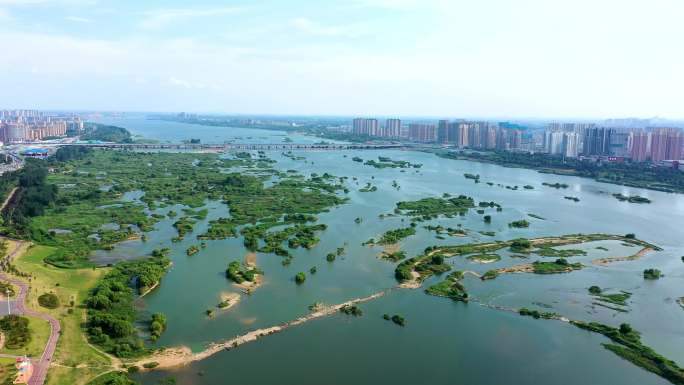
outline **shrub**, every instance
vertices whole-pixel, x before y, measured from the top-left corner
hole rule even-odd
[[[601,294],[602,290],[601,291],[600,287],[593,285],[595,286],[592,286],[588,289],[589,293],[593,295],[597,295]]]
[[[400,326],[405,326],[406,323],[405,318],[399,315],[393,315],[391,318],[392,322]]]
[[[59,299],[55,294],[51,293],[45,293],[38,297],[38,303],[43,307],[50,309],[55,309],[59,307]]]
[[[658,279],[663,276],[663,275],[660,270],[652,268],[643,271],[643,275],[644,279]]]

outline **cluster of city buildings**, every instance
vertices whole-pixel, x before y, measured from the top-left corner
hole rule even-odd
[[[29,142],[62,137],[72,133],[76,135],[82,132],[84,128],[84,124],[80,117],[72,114],[64,115],[32,110],[0,110],[0,141],[3,143],[12,143]]]
[[[590,123],[550,123],[545,129],[529,130],[523,126],[507,122],[465,121],[440,120],[435,123],[429,122],[412,122],[404,125],[400,119],[387,119],[382,123],[376,118],[357,118],[352,121],[351,130],[352,134],[386,139],[407,140],[414,142],[450,145],[461,148],[538,152],[571,158],[588,157],[618,160],[630,159],[636,162],[650,161],[656,163],[672,160],[676,161],[684,158],[684,133],[679,128],[645,128],[633,129],[624,127],[612,128]]]
[[[502,123],[496,123],[481,121],[469,121],[461,120],[455,121],[441,120],[436,123],[416,122],[403,125],[400,119],[387,119],[382,126],[377,119],[369,118],[358,118],[353,120],[351,130],[353,134],[390,139],[406,139],[414,142],[433,143],[478,149],[517,150],[523,149],[523,136],[520,127],[506,122]]]
[[[656,163],[671,160],[679,160],[683,159],[684,141],[684,133],[678,128],[652,128],[644,129],[610,128],[598,126],[592,123],[551,123],[544,132],[542,143],[542,151],[549,154],[574,158],[579,156],[594,157],[612,157],[618,159],[630,159],[636,162],[650,161]]]

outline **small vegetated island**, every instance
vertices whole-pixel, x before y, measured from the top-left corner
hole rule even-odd
[[[627,305],[628,307],[627,300],[631,297],[632,293],[625,291],[621,291],[617,293],[607,293],[598,286],[595,285],[588,288],[588,292],[597,300],[592,304],[620,312],[628,312]]]
[[[359,189],[359,192],[363,192],[364,193],[369,192],[373,192],[377,191],[377,186],[372,185],[372,183],[368,182],[367,182],[365,186],[363,188]]]
[[[263,271],[262,271],[255,267],[247,266],[243,266],[240,262],[236,261],[231,261],[226,270],[226,277],[230,280],[237,284],[242,284],[246,282],[253,283],[257,281],[258,275],[263,275]]]
[[[429,231],[433,231],[440,236],[446,234],[450,236],[463,236],[467,235],[467,230],[460,228],[444,227],[440,225],[428,225],[423,227]],[[484,222],[487,222],[486,217]],[[491,221],[491,216],[490,219]]]
[[[452,197],[447,194],[447,196],[440,198],[433,197],[425,198],[415,201],[404,201],[396,203],[395,213],[402,215],[411,217],[415,221],[435,219],[441,216],[452,218],[458,216],[464,216],[470,209],[475,208],[475,202],[473,198],[464,195],[460,195],[456,197]]]
[[[402,228],[390,230],[386,231],[378,240],[372,238],[365,242],[364,241],[364,245],[391,245],[395,244],[404,239],[408,237],[416,234],[415,227],[405,227],[407,228]]]
[[[651,203],[651,200],[647,199],[647,198],[636,195],[634,196],[626,196],[620,193],[616,193],[611,195],[613,195],[617,200],[622,201],[626,201],[630,203],[645,204]]]
[[[480,175],[478,174],[465,173],[464,176],[464,178],[473,180],[475,183],[479,183],[480,181]]]
[[[370,166],[380,169],[387,168],[421,168],[423,164],[417,164],[406,161],[392,160],[391,158],[379,156],[378,161],[372,160],[367,160],[362,164]],[[358,162],[357,158],[356,157],[352,159]]]
[[[543,182],[542,185],[545,186],[558,189],[565,189],[569,187],[569,185],[568,184],[556,182],[557,183],[551,183]]]
[[[663,275],[660,270],[653,268],[648,268],[650,269],[646,269],[643,271],[643,275],[644,279],[651,280],[656,280],[662,277],[663,277]]]
[[[512,222],[508,224],[509,227],[514,228],[526,228],[530,226],[530,225],[529,221],[523,219],[521,220],[517,220]]]
[[[536,261],[532,263],[492,270],[481,276],[482,279],[492,279],[502,274],[511,273],[528,273],[543,274],[564,273],[583,268],[580,263],[570,263],[566,258],[576,255],[584,255],[585,251],[572,249],[556,249],[555,247],[589,242],[609,240],[617,240],[640,246],[645,250],[661,250],[656,246],[637,239],[630,234],[626,235],[594,234],[573,234],[564,236],[529,239],[522,238],[506,241],[501,241],[450,246],[433,246],[426,248],[422,255],[405,260],[398,265],[395,270],[395,276],[397,280],[405,284],[410,282],[419,283],[430,276],[450,270],[451,266],[444,263],[444,259],[459,256],[478,258],[482,255],[493,255],[496,251],[508,248],[511,252],[529,254],[536,254],[543,257],[553,257],[558,259],[552,261]]]
[[[465,288],[462,284],[461,281],[464,275],[463,271],[457,271],[452,273],[443,281],[429,287],[425,290],[427,294],[450,298],[455,301],[468,302],[468,294]]]

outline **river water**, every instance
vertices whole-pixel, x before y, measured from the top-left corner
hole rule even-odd
[[[463,281],[471,297],[486,304],[554,311],[572,319],[601,322],[615,326],[625,321],[642,333],[642,342],[684,366],[684,310],[674,300],[684,295],[684,244],[684,196],[601,183],[589,179],[542,174],[529,170],[445,159],[421,152],[393,151],[296,152],[306,160],[287,159],[278,152],[268,153],[278,169],[349,177],[349,202],[318,216],[329,227],[320,234],[321,242],[311,250],[295,250],[292,264],[284,267],[276,254],[257,254],[257,264],[265,272],[263,285],[232,308],[209,319],[203,312],[216,306],[222,292],[240,292],[224,277],[227,262],[243,259],[246,253],[241,239],[209,241],[207,248],[188,258],[184,250],[197,241],[190,236],[175,245],[169,241],[175,233],[170,219],[161,221],[148,236],[148,242],[132,241],[121,244],[111,252],[97,254],[103,260],[143,254],[157,247],[171,247],[174,265],[157,289],[141,300],[141,312],[165,312],[169,326],[155,346],[185,345],[198,352],[210,342],[228,339],[254,329],[280,324],[308,313],[308,305],[317,302],[335,304],[395,286],[394,264],[377,258],[382,248],[361,246],[361,242],[391,229],[408,226],[409,221],[400,217],[378,218],[379,214],[392,212],[397,202],[447,194],[472,196],[476,201],[494,201],[503,205],[503,212],[488,209],[494,220],[486,225],[475,210],[463,217],[428,222],[469,230],[469,236],[438,239],[420,224],[416,235],[403,240],[400,247],[413,257],[428,246],[579,233],[633,234],[664,249],[636,261],[619,262],[604,266],[591,265],[592,258],[632,255],[639,249],[611,241],[580,245],[589,255],[572,258],[587,265],[583,270],[561,275],[509,274],[488,282],[469,276]],[[537,320],[482,306],[475,302],[465,304],[426,295],[420,290],[393,290],[389,295],[362,305],[363,317],[335,315],[307,323],[173,371],[138,374],[135,379],[149,385],[172,375],[180,385],[219,384],[483,384],[663,384],[668,382],[635,366],[601,347],[610,340],[558,321]],[[144,137],[175,141],[199,137],[204,142],[245,141],[280,142],[286,133],[261,130],[200,126],[130,117],[102,121],[123,126]],[[632,292],[627,314],[592,305],[595,300],[586,293],[590,285]],[[542,257],[523,260],[504,253],[501,261],[483,266],[458,257],[448,260],[457,269],[484,272],[490,269],[529,262]],[[381,156],[423,164],[421,169],[376,169],[351,160],[355,155],[369,160]],[[194,233],[202,233],[211,219],[227,215],[228,208],[220,202],[208,202],[209,217],[197,224]],[[654,203],[641,205],[617,201],[611,194],[642,195]],[[642,270],[653,267],[660,269],[666,276],[656,281],[643,281]],[[382,319],[383,313],[404,315],[408,324],[402,328]],[[329,264],[324,255],[346,245],[346,255]],[[524,218],[532,222],[528,229],[510,229],[507,223]],[[319,139],[294,134],[288,135],[294,142],[311,143]],[[305,284],[295,285],[293,278],[298,271],[308,272]],[[358,192],[368,181],[379,188],[377,192]],[[541,183],[567,183],[570,188],[556,190]],[[463,178],[463,173],[480,174],[482,183]],[[565,195],[580,197],[580,203],[562,199]],[[496,231],[494,238],[482,235],[477,231]],[[424,283],[423,288],[441,279],[435,276]],[[495,184],[520,186],[516,191]],[[529,212],[541,216],[545,221],[528,217]],[[317,266],[317,275],[308,274],[310,267]],[[363,217],[361,225],[354,222],[356,217]],[[529,183],[535,190],[521,188]]]

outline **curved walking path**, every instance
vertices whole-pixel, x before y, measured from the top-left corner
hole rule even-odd
[[[5,200],[0,208],[0,212],[4,211],[5,208],[8,204],[16,192],[18,188],[16,187],[14,187],[7,196]]]
[[[40,359],[31,358],[34,368],[33,373],[27,385],[43,385],[45,381],[50,364],[55,351],[60,332],[60,324],[55,318],[48,314],[33,310],[26,307],[25,303],[29,288],[27,283],[15,277],[11,277],[4,273],[0,273],[0,280],[6,281],[15,285],[19,288],[19,292],[15,298],[15,310],[20,314],[39,318],[49,322],[51,328],[51,332],[47,343]],[[21,250],[24,242],[14,240],[16,245],[9,255],[10,260],[14,259]]]

